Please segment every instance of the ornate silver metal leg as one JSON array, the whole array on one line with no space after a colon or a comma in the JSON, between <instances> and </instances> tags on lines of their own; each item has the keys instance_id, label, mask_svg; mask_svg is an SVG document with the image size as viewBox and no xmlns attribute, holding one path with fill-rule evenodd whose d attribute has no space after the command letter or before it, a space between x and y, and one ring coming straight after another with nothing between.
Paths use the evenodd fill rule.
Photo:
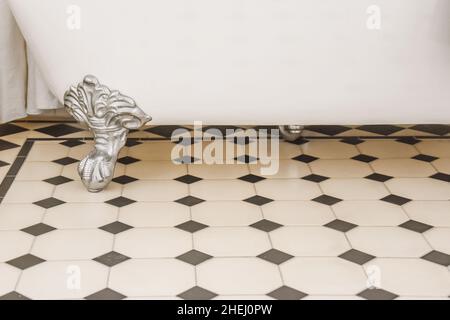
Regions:
<instances>
[{"instance_id":1,"label":"ornate silver metal leg","mask_svg":"<svg viewBox=\"0 0 450 320\"><path fill-rule=\"evenodd\" d=\"M279 127L282 136L285 140L290 141L294 141L301 137L302 132L304 128L304 126L298 125L285 125Z\"/></svg>"},{"instance_id":2,"label":"ornate silver metal leg","mask_svg":"<svg viewBox=\"0 0 450 320\"><path fill-rule=\"evenodd\" d=\"M95 145L93 150L79 164L78 169L81 179L84 184L90 192L98 192L102 190L109 184L112 179L118 155L121 148L125 145L128 133L130 129L138 129L152 118L145 114L136 104L132 98L122 95L119 91L111 90L107 87L100 84L98 80L94 76L88 75L84 79L78 86L69 88L64 97L64 103L67 110L72 116L80 122L86 124L94 135Z\"/></svg>"}]
</instances>

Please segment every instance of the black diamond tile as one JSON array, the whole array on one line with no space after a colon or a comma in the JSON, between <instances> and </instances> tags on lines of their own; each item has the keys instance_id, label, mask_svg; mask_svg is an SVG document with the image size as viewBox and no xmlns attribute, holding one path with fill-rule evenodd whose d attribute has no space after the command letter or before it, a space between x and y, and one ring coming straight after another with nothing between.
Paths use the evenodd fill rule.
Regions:
<instances>
[{"instance_id":1,"label":"black diamond tile","mask_svg":"<svg viewBox=\"0 0 450 320\"><path fill-rule=\"evenodd\" d=\"M205 289L198 286L196 286L178 295L179 298L186 300L209 300L217 296L217 294L208 290Z\"/></svg>"},{"instance_id":2,"label":"black diamond tile","mask_svg":"<svg viewBox=\"0 0 450 320\"><path fill-rule=\"evenodd\" d=\"M130 258L124 255L114 251L109 252L103 255L93 259L94 260L109 267L111 267L130 259Z\"/></svg>"},{"instance_id":3,"label":"black diamond tile","mask_svg":"<svg viewBox=\"0 0 450 320\"><path fill-rule=\"evenodd\" d=\"M301 162L308 163L309 163L314 161L318 159L316 157L304 154L303 154L293 158L291 159L296 160Z\"/></svg>"},{"instance_id":4,"label":"black diamond tile","mask_svg":"<svg viewBox=\"0 0 450 320\"><path fill-rule=\"evenodd\" d=\"M283 252L276 249L271 249L257 256L260 258L278 265L283 263L287 261L292 258L293 258L293 256Z\"/></svg>"},{"instance_id":5,"label":"black diamond tile","mask_svg":"<svg viewBox=\"0 0 450 320\"><path fill-rule=\"evenodd\" d=\"M173 161L180 164L193 164L199 160L199 159L196 158L192 156L186 156L188 155L181 157L174 160Z\"/></svg>"},{"instance_id":6,"label":"black diamond tile","mask_svg":"<svg viewBox=\"0 0 450 320\"><path fill-rule=\"evenodd\" d=\"M205 201L205 200L191 196L186 196L186 197L176 200L175 201L175 202L191 207L201 203Z\"/></svg>"},{"instance_id":7,"label":"black diamond tile","mask_svg":"<svg viewBox=\"0 0 450 320\"><path fill-rule=\"evenodd\" d=\"M19 269L24 270L31 267L41 263L46 261L45 260L31 254L27 254L20 257L11 260L6 262L6 263L15 267Z\"/></svg>"},{"instance_id":8,"label":"black diamond tile","mask_svg":"<svg viewBox=\"0 0 450 320\"><path fill-rule=\"evenodd\" d=\"M234 136L236 137L232 137L231 141L236 144L239 145L246 145L252 143L256 141L256 137L252 138L248 136Z\"/></svg>"},{"instance_id":9,"label":"black diamond tile","mask_svg":"<svg viewBox=\"0 0 450 320\"><path fill-rule=\"evenodd\" d=\"M432 251L422 257L421 258L428 261L442 265L448 267L450 266L450 255L437 251L433 250L435 251Z\"/></svg>"},{"instance_id":10,"label":"black diamond tile","mask_svg":"<svg viewBox=\"0 0 450 320\"><path fill-rule=\"evenodd\" d=\"M364 142L365 141L357 137L347 137L349 138L344 138L340 140L341 142L346 143L352 145L356 145L360 144Z\"/></svg>"},{"instance_id":11,"label":"black diamond tile","mask_svg":"<svg viewBox=\"0 0 450 320\"><path fill-rule=\"evenodd\" d=\"M377 173L375 173L365 177L367 179L368 179L380 182L384 182L389 180L393 178L393 177Z\"/></svg>"},{"instance_id":12,"label":"black diamond tile","mask_svg":"<svg viewBox=\"0 0 450 320\"><path fill-rule=\"evenodd\" d=\"M113 234L117 234L133 228L132 226L119 222L116 221L116 222L111 223L106 225L99 228L100 229Z\"/></svg>"},{"instance_id":13,"label":"black diamond tile","mask_svg":"<svg viewBox=\"0 0 450 320\"><path fill-rule=\"evenodd\" d=\"M251 174L247 175L246 175L239 178L240 180L245 181L251 183L256 183L260 181L265 180L266 178L258 176Z\"/></svg>"},{"instance_id":14,"label":"black diamond tile","mask_svg":"<svg viewBox=\"0 0 450 320\"><path fill-rule=\"evenodd\" d=\"M185 146L190 146L196 143L203 141L204 140L200 137L181 137L177 140L173 139L172 142L173 142L180 145Z\"/></svg>"},{"instance_id":15,"label":"black diamond tile","mask_svg":"<svg viewBox=\"0 0 450 320\"><path fill-rule=\"evenodd\" d=\"M188 175L185 175L175 179L175 180L186 184L190 184L203 180L202 178L196 177L192 175L186 174Z\"/></svg>"},{"instance_id":16,"label":"black diamond tile","mask_svg":"<svg viewBox=\"0 0 450 320\"><path fill-rule=\"evenodd\" d=\"M312 125L310 126L306 126L305 129L306 130L317 132L323 134L330 136L333 136L351 130L351 128L349 127L337 125L322 125L324 126L316 125Z\"/></svg>"},{"instance_id":17,"label":"black diamond tile","mask_svg":"<svg viewBox=\"0 0 450 320\"><path fill-rule=\"evenodd\" d=\"M8 150L11 149L19 147L19 145L3 140L0 139L0 151Z\"/></svg>"},{"instance_id":18,"label":"black diamond tile","mask_svg":"<svg viewBox=\"0 0 450 320\"><path fill-rule=\"evenodd\" d=\"M51 197L46 199L45 199L32 203L34 204L44 208L47 209L60 205L65 203L65 202L55 198Z\"/></svg>"},{"instance_id":19,"label":"black diamond tile","mask_svg":"<svg viewBox=\"0 0 450 320\"><path fill-rule=\"evenodd\" d=\"M256 205L261 206L271 202L275 200L273 200L265 197L259 196L257 195L244 200L243 201Z\"/></svg>"},{"instance_id":20,"label":"black diamond tile","mask_svg":"<svg viewBox=\"0 0 450 320\"><path fill-rule=\"evenodd\" d=\"M46 182L53 185L59 185L73 181L72 179L62 176L58 176L44 180Z\"/></svg>"},{"instance_id":21,"label":"black diamond tile","mask_svg":"<svg viewBox=\"0 0 450 320\"><path fill-rule=\"evenodd\" d=\"M403 205L411 201L410 199L395 195L391 194L381 199L380 200L394 204L399 205Z\"/></svg>"},{"instance_id":22,"label":"black diamond tile","mask_svg":"<svg viewBox=\"0 0 450 320\"><path fill-rule=\"evenodd\" d=\"M386 135L386 136L397 132L403 130L404 128L398 126L392 125L364 125L357 128L357 129L377 134L382 135Z\"/></svg>"},{"instance_id":23,"label":"black diamond tile","mask_svg":"<svg viewBox=\"0 0 450 320\"><path fill-rule=\"evenodd\" d=\"M414 145L420 142L422 140L419 140L413 137L402 137L396 140L396 141L407 144L412 145Z\"/></svg>"},{"instance_id":24,"label":"black diamond tile","mask_svg":"<svg viewBox=\"0 0 450 320\"><path fill-rule=\"evenodd\" d=\"M23 229L20 230L34 236L38 236L49 232L54 230L57 229L53 227L43 223L39 223Z\"/></svg>"},{"instance_id":25,"label":"black diamond tile","mask_svg":"<svg viewBox=\"0 0 450 320\"><path fill-rule=\"evenodd\" d=\"M126 156L124 157L123 157L117 160L117 162L121 163L122 164L127 165L137 162L141 161L140 160L132 157Z\"/></svg>"},{"instance_id":26,"label":"black diamond tile","mask_svg":"<svg viewBox=\"0 0 450 320\"><path fill-rule=\"evenodd\" d=\"M264 219L250 225L252 227L259 230L267 232L270 232L281 227L282 227L282 225L269 220Z\"/></svg>"},{"instance_id":27,"label":"black diamond tile","mask_svg":"<svg viewBox=\"0 0 450 320\"><path fill-rule=\"evenodd\" d=\"M432 175L430 178L443 181L448 182L450 182L450 175L448 174L442 173L439 173Z\"/></svg>"},{"instance_id":28,"label":"black diamond tile","mask_svg":"<svg viewBox=\"0 0 450 320\"><path fill-rule=\"evenodd\" d=\"M324 225L324 226L338 231L345 232L346 232L358 226L356 225L342 220L336 219Z\"/></svg>"},{"instance_id":29,"label":"black diamond tile","mask_svg":"<svg viewBox=\"0 0 450 320\"><path fill-rule=\"evenodd\" d=\"M140 142L136 139L130 138L128 139L127 140L125 146L128 147L132 147L142 144L142 142Z\"/></svg>"},{"instance_id":30,"label":"black diamond tile","mask_svg":"<svg viewBox=\"0 0 450 320\"><path fill-rule=\"evenodd\" d=\"M78 128L65 124L57 124L52 126L36 129L35 130L35 131L49 135L55 137L59 137L70 134L83 131L85 131L79 128Z\"/></svg>"},{"instance_id":31,"label":"black diamond tile","mask_svg":"<svg viewBox=\"0 0 450 320\"><path fill-rule=\"evenodd\" d=\"M69 139L71 140L67 140L59 144L70 148L85 144L85 142L83 142L77 139Z\"/></svg>"},{"instance_id":32,"label":"black diamond tile","mask_svg":"<svg viewBox=\"0 0 450 320\"><path fill-rule=\"evenodd\" d=\"M182 230L187 232L194 233L208 227L208 226L201 223L196 222L196 221L191 220L189 221L188 221L176 226L176 228L178 228Z\"/></svg>"},{"instance_id":33,"label":"black diamond tile","mask_svg":"<svg viewBox=\"0 0 450 320\"><path fill-rule=\"evenodd\" d=\"M377 158L372 156L361 154L351 158L354 160L356 160L362 162L369 163L373 161L379 159Z\"/></svg>"},{"instance_id":34,"label":"black diamond tile","mask_svg":"<svg viewBox=\"0 0 450 320\"><path fill-rule=\"evenodd\" d=\"M145 130L145 131L158 135L168 138L171 138L174 131L178 129L183 129L187 131L191 131L189 129L181 126L171 125L167 125L163 126L159 126L151 127Z\"/></svg>"},{"instance_id":35,"label":"black diamond tile","mask_svg":"<svg viewBox=\"0 0 450 320\"><path fill-rule=\"evenodd\" d=\"M395 294L385 290L376 288L368 288L358 294L361 297L368 300L392 300L398 297L399 296Z\"/></svg>"},{"instance_id":36,"label":"black diamond tile","mask_svg":"<svg viewBox=\"0 0 450 320\"><path fill-rule=\"evenodd\" d=\"M106 289L101 290L86 297L84 298L87 300L122 300L122 299L126 298L126 296L111 289L107 288L104 288Z\"/></svg>"},{"instance_id":37,"label":"black diamond tile","mask_svg":"<svg viewBox=\"0 0 450 320\"><path fill-rule=\"evenodd\" d=\"M0 160L0 167L3 167L9 165L9 163L5 162Z\"/></svg>"},{"instance_id":38,"label":"black diamond tile","mask_svg":"<svg viewBox=\"0 0 450 320\"><path fill-rule=\"evenodd\" d=\"M424 124L420 125L416 125L410 128L411 129L424 132L433 134L438 135L445 135L449 133L450 133L450 125L432 124Z\"/></svg>"},{"instance_id":39,"label":"black diamond tile","mask_svg":"<svg viewBox=\"0 0 450 320\"><path fill-rule=\"evenodd\" d=\"M242 155L235 158L233 159L241 163L249 164L253 164L257 162L259 159L255 157L247 155Z\"/></svg>"},{"instance_id":40,"label":"black diamond tile","mask_svg":"<svg viewBox=\"0 0 450 320\"><path fill-rule=\"evenodd\" d=\"M21 127L10 123L6 123L4 124L0 124L0 137L18 133L26 131L28 131L28 129Z\"/></svg>"},{"instance_id":41,"label":"black diamond tile","mask_svg":"<svg viewBox=\"0 0 450 320\"><path fill-rule=\"evenodd\" d=\"M302 137L299 138L295 140L289 141L288 140L284 140L285 142L297 145L301 145L305 144L309 142L310 141Z\"/></svg>"},{"instance_id":42,"label":"black diamond tile","mask_svg":"<svg viewBox=\"0 0 450 320\"><path fill-rule=\"evenodd\" d=\"M320 195L322 196L317 197L311 200L322 204L329 205L331 205L330 206L342 201L342 199L341 199L326 195Z\"/></svg>"},{"instance_id":43,"label":"black diamond tile","mask_svg":"<svg viewBox=\"0 0 450 320\"><path fill-rule=\"evenodd\" d=\"M299 300L307 296L307 294L287 286L283 286L269 293L268 296L278 300Z\"/></svg>"},{"instance_id":44,"label":"black diamond tile","mask_svg":"<svg viewBox=\"0 0 450 320\"><path fill-rule=\"evenodd\" d=\"M341 258L352 262L353 262L357 264L362 265L375 258L376 257L366 253L365 253L355 249L352 249L338 256Z\"/></svg>"},{"instance_id":45,"label":"black diamond tile","mask_svg":"<svg viewBox=\"0 0 450 320\"><path fill-rule=\"evenodd\" d=\"M53 161L53 162L64 166L69 165L74 163L79 162L79 160L69 157L63 157L65 158L58 159Z\"/></svg>"},{"instance_id":46,"label":"black diamond tile","mask_svg":"<svg viewBox=\"0 0 450 320\"><path fill-rule=\"evenodd\" d=\"M120 208L131 204L136 202L136 201L125 197L119 196L121 197L118 197L104 202L106 203Z\"/></svg>"},{"instance_id":47,"label":"black diamond tile","mask_svg":"<svg viewBox=\"0 0 450 320\"><path fill-rule=\"evenodd\" d=\"M112 179L112 181L120 184L125 185L138 180L138 179L125 175L123 175Z\"/></svg>"},{"instance_id":48,"label":"black diamond tile","mask_svg":"<svg viewBox=\"0 0 450 320\"><path fill-rule=\"evenodd\" d=\"M2 296L0 296L0 300L30 300L29 298L15 291L11 292L10 292Z\"/></svg>"},{"instance_id":49,"label":"black diamond tile","mask_svg":"<svg viewBox=\"0 0 450 320\"><path fill-rule=\"evenodd\" d=\"M176 258L184 262L188 263L192 265L198 265L203 262L212 258L212 256L196 250L191 250L177 257Z\"/></svg>"},{"instance_id":50,"label":"black diamond tile","mask_svg":"<svg viewBox=\"0 0 450 320\"><path fill-rule=\"evenodd\" d=\"M415 159L421 161L427 162L431 162L438 159L439 158L431 156L429 155L420 154L415 156L411 159Z\"/></svg>"},{"instance_id":51,"label":"black diamond tile","mask_svg":"<svg viewBox=\"0 0 450 320\"><path fill-rule=\"evenodd\" d=\"M412 231L414 231L420 233L422 233L432 228L433 226L426 224L413 220L409 220L398 226Z\"/></svg>"},{"instance_id":52,"label":"black diamond tile","mask_svg":"<svg viewBox=\"0 0 450 320\"><path fill-rule=\"evenodd\" d=\"M319 183L328 179L330 178L323 176L314 174L310 174L312 175L309 175L301 178L304 180L310 181L314 182Z\"/></svg>"}]
</instances>

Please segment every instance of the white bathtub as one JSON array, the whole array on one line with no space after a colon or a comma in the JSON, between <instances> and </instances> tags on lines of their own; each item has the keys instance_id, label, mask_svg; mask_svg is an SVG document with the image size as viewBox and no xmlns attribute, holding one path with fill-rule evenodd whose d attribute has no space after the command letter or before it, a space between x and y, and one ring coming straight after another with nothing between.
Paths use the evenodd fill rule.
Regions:
<instances>
[{"instance_id":1,"label":"white bathtub","mask_svg":"<svg viewBox=\"0 0 450 320\"><path fill-rule=\"evenodd\" d=\"M362 124L385 123L450 123L450 1L444 0L158 0L9 0L22 31L43 73L55 95L62 99L65 91L88 74L96 75L101 82L134 98L143 111L151 115L155 124L191 123L195 120L216 124ZM370 5L377 5L381 12L381 30L370 29L365 25L372 14L366 12ZM67 11L73 4L81 9L81 29L72 30L66 25L71 16Z\"/></svg>"},{"instance_id":2,"label":"white bathtub","mask_svg":"<svg viewBox=\"0 0 450 320\"><path fill-rule=\"evenodd\" d=\"M31 50L51 88L75 118L88 124L95 136L95 148L78 166L82 180L90 191L100 191L111 181L119 150L125 143L129 129L139 128L152 117L155 124L187 124L197 121L215 124L281 124L285 125L318 124L433 123L450 123L450 0L444 0L125 0L8 0ZM124 96L100 84L95 77L89 76L77 87L70 87L90 73L111 87L135 99Z\"/></svg>"}]
</instances>

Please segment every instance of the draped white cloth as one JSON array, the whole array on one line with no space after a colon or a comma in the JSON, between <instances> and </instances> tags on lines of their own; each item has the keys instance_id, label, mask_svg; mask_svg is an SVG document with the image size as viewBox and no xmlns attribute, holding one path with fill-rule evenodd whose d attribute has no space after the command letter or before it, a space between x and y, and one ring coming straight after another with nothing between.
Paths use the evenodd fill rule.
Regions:
<instances>
[{"instance_id":1,"label":"draped white cloth","mask_svg":"<svg viewBox=\"0 0 450 320\"><path fill-rule=\"evenodd\" d=\"M11 121L32 114L39 114L48 109L56 109L60 107L57 99L52 95L32 58L31 52L27 52L26 44L14 19L9 8L6 0L0 0L0 123Z\"/></svg>"}]
</instances>

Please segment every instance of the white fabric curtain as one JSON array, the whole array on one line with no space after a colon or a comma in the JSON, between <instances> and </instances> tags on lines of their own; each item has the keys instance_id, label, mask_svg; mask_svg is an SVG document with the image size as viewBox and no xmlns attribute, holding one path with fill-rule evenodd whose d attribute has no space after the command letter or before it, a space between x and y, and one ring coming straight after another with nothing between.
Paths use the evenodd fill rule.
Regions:
<instances>
[{"instance_id":1,"label":"white fabric curtain","mask_svg":"<svg viewBox=\"0 0 450 320\"><path fill-rule=\"evenodd\" d=\"M0 0L0 123L2 123L25 117L30 114L40 114L45 111L51 109L56 109L60 107L57 99L52 95L32 58L32 54L27 51L25 42L7 4L6 0Z\"/></svg>"}]
</instances>

